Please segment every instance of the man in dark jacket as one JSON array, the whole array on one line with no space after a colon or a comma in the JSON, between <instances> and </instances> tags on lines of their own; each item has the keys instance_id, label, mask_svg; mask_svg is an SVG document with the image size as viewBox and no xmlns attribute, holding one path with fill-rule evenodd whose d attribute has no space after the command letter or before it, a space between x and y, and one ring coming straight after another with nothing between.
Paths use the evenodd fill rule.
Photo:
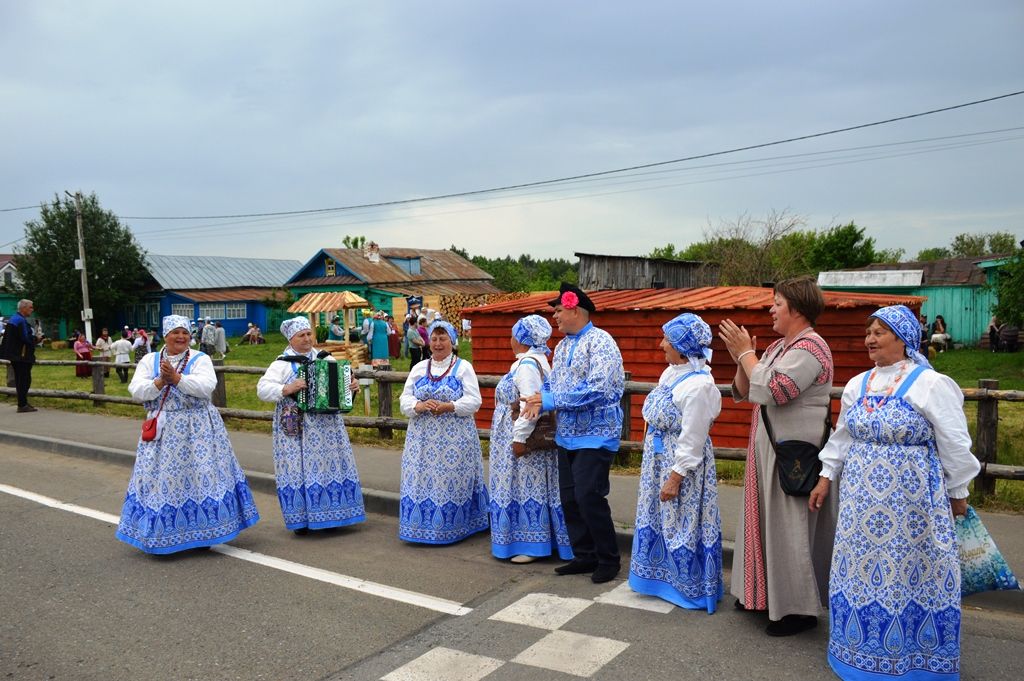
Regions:
<instances>
[{"instance_id":1,"label":"man in dark jacket","mask_svg":"<svg viewBox=\"0 0 1024 681\"><path fill-rule=\"evenodd\" d=\"M34 328L27 318L32 314L34 307L31 300L24 299L18 302L18 312L11 317L5 329L2 347L2 356L11 362L14 373L19 413L33 412L37 409L28 404L27 396L31 383L31 370L35 360L35 349L36 341Z\"/></svg>"}]
</instances>

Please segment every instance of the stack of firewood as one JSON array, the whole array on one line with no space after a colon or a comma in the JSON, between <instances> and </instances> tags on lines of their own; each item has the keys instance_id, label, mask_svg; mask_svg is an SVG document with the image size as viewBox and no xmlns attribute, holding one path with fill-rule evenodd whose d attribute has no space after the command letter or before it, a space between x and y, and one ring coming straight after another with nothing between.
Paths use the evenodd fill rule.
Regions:
<instances>
[{"instance_id":1,"label":"stack of firewood","mask_svg":"<svg viewBox=\"0 0 1024 681\"><path fill-rule=\"evenodd\" d=\"M326 341L317 345L317 350L325 350L331 353L334 358L340 360L347 360L354 365L369 364L370 360L368 350L366 345L362 343L354 343L338 341Z\"/></svg>"}]
</instances>

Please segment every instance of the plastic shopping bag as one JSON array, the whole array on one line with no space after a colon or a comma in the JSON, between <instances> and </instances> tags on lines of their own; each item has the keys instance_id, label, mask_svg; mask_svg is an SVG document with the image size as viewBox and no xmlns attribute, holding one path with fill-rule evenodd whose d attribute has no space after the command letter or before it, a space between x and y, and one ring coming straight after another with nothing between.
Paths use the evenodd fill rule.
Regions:
<instances>
[{"instance_id":1,"label":"plastic shopping bag","mask_svg":"<svg viewBox=\"0 0 1024 681\"><path fill-rule=\"evenodd\" d=\"M961 566L961 592L963 597L980 592L994 590L1012 590L1020 588L1016 578L975 511L973 507L968 506L966 516L956 518L956 530L959 546L959 555Z\"/></svg>"}]
</instances>

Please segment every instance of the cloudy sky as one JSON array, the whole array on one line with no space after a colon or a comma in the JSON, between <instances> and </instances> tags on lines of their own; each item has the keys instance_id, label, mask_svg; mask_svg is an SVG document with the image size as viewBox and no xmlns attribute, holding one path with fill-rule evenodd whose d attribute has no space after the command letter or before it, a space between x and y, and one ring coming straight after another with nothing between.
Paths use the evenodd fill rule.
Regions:
<instances>
[{"instance_id":1,"label":"cloudy sky","mask_svg":"<svg viewBox=\"0 0 1024 681\"><path fill-rule=\"evenodd\" d=\"M454 243L475 254L571 257L574 251L635 255L670 242L683 247L723 221L787 209L817 228L854 221L886 249L945 245L959 232L1007 230L1024 239L1024 95L837 135L548 186L388 206L288 216L157 221L151 217L244 215L386 203L529 183L692 157L868 123L1024 90L1024 4L1020 0L809 2L550 2L390 1L104 2L10 0L0 4L0 209L34 206L65 190L91 192L132 227L144 249L159 254L210 254L307 259L320 247L339 246L344 235L363 235L385 246L444 248ZM0 253L13 249L34 209L0 211Z\"/></svg>"}]
</instances>

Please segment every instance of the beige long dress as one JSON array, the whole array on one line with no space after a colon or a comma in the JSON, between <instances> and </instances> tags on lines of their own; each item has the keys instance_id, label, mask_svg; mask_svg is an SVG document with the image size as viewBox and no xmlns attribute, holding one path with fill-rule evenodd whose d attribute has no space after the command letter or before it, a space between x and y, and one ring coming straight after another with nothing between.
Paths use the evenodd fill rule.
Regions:
<instances>
[{"instance_id":1,"label":"beige long dress","mask_svg":"<svg viewBox=\"0 0 1024 681\"><path fill-rule=\"evenodd\" d=\"M766 593L770 620L776 621L787 615L821 615L828 598L828 582L838 506L838 494L831 494L818 512L808 511L807 498L785 495L778 481L775 454L757 408L752 417L752 424L757 424L754 436L760 528L749 527L741 507L732 572L731 593L748 607L755 607L760 595L758 585L752 582L753 599L746 598L745 562L748 558L746 535L747 531L760 531L763 550ZM786 346L781 339L768 347L750 377L749 395L741 395L733 388L737 400L766 405L777 440L800 440L816 443L821 441L833 378L833 362L828 346L820 336L808 329Z\"/></svg>"}]
</instances>

